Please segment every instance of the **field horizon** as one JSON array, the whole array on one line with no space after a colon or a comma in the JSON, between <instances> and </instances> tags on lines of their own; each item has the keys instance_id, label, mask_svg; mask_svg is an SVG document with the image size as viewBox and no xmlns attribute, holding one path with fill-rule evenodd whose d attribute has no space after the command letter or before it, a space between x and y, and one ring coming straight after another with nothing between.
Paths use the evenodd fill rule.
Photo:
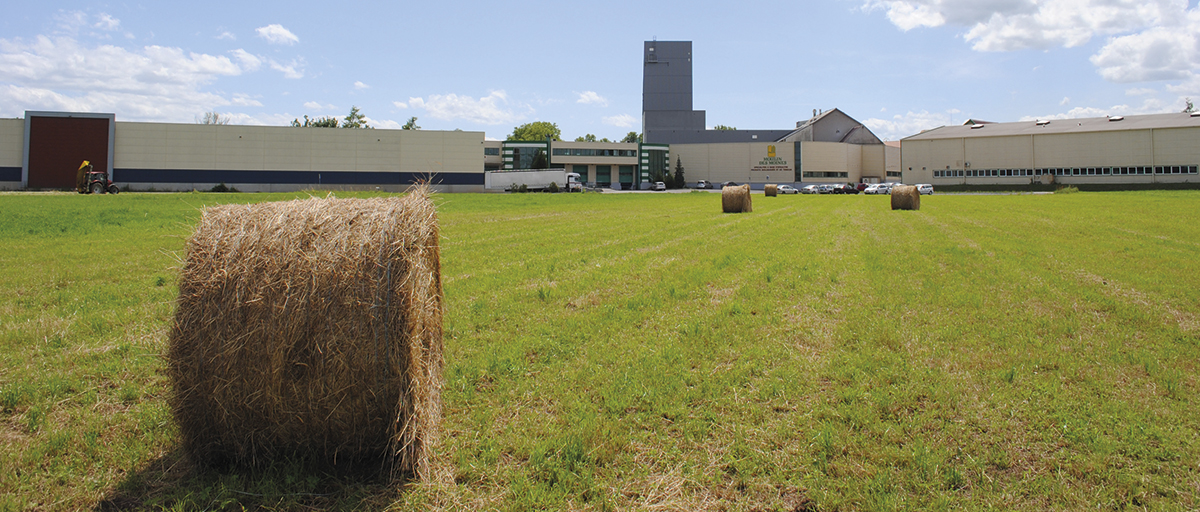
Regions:
<instances>
[{"instance_id":1,"label":"field horizon","mask_svg":"<svg viewBox=\"0 0 1200 512\"><path fill-rule=\"evenodd\" d=\"M616 510L1193 509L1200 506L1200 417L1196 380L1200 349L1200 191L1139 191L1030 195L923 195L920 211L890 211L887 196L753 196L753 214L721 214L720 194L439 194L446 358L443 435L434 452L440 478L397 486L363 475L330 474L288 461L257 471L194 467L183 455L165 398L169 390L164 358L183 247L205 205L305 198L327 192L274 194L136 193L94 197L71 194L2 194L0 207L0 467L0 509L263 509ZM335 192L338 198L387 194Z\"/></svg>"}]
</instances>

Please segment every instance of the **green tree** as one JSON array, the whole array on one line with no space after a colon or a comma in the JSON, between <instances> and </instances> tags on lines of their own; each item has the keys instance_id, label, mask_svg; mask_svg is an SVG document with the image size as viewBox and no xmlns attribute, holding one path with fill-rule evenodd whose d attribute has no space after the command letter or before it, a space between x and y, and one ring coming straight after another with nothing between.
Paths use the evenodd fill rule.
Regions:
<instances>
[{"instance_id":1,"label":"green tree","mask_svg":"<svg viewBox=\"0 0 1200 512\"><path fill-rule=\"evenodd\" d=\"M350 113L345 117L341 126L342 128L363 129L369 129L371 128L367 123L364 116L356 106L352 106Z\"/></svg>"},{"instance_id":2,"label":"green tree","mask_svg":"<svg viewBox=\"0 0 1200 512\"><path fill-rule=\"evenodd\" d=\"M619 142L626 143L638 143L642 142L642 134L632 131L631 131Z\"/></svg>"},{"instance_id":3,"label":"green tree","mask_svg":"<svg viewBox=\"0 0 1200 512\"><path fill-rule=\"evenodd\" d=\"M420 126L416 125L417 117L413 116L402 126L401 130L420 130L421 128Z\"/></svg>"},{"instance_id":4,"label":"green tree","mask_svg":"<svg viewBox=\"0 0 1200 512\"><path fill-rule=\"evenodd\" d=\"M726 131L735 131L738 129L735 127L728 126L722 125L717 125L713 127L713 130Z\"/></svg>"},{"instance_id":5,"label":"green tree","mask_svg":"<svg viewBox=\"0 0 1200 512\"><path fill-rule=\"evenodd\" d=\"M292 121L291 126L295 127L316 128L338 128L339 126L338 118L328 117L315 118L311 119L305 114L303 124L297 118Z\"/></svg>"},{"instance_id":6,"label":"green tree","mask_svg":"<svg viewBox=\"0 0 1200 512\"><path fill-rule=\"evenodd\" d=\"M684 173L684 168L682 164L679 156L677 156L677 160L676 162L673 183L675 188L686 188L686 183Z\"/></svg>"},{"instance_id":7,"label":"green tree","mask_svg":"<svg viewBox=\"0 0 1200 512\"><path fill-rule=\"evenodd\" d=\"M548 139L555 141L561 140L561 131L556 123L538 121L525 124L515 127L513 131L507 138L508 141L544 141Z\"/></svg>"},{"instance_id":8,"label":"green tree","mask_svg":"<svg viewBox=\"0 0 1200 512\"><path fill-rule=\"evenodd\" d=\"M577 137L574 142L597 142L597 137L593 134L586 134L585 136Z\"/></svg>"},{"instance_id":9,"label":"green tree","mask_svg":"<svg viewBox=\"0 0 1200 512\"><path fill-rule=\"evenodd\" d=\"M531 169L545 169L549 167L548 159L544 150L538 149L535 153L531 163Z\"/></svg>"}]
</instances>

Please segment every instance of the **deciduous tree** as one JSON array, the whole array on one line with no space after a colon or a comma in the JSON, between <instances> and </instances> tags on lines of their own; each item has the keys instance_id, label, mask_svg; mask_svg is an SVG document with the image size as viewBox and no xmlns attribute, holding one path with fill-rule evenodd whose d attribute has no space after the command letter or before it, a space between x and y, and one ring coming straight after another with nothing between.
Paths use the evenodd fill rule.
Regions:
<instances>
[{"instance_id":1,"label":"deciduous tree","mask_svg":"<svg viewBox=\"0 0 1200 512\"><path fill-rule=\"evenodd\" d=\"M515 127L513 131L507 138L508 141L544 141L548 139L555 141L561 140L561 131L556 123L538 121L525 124Z\"/></svg>"}]
</instances>

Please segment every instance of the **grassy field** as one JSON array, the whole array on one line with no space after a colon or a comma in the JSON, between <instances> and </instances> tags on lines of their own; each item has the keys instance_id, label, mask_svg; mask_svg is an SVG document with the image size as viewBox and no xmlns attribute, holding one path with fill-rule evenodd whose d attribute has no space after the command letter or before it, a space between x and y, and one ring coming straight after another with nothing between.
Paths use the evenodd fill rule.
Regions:
<instances>
[{"instance_id":1,"label":"grassy field","mask_svg":"<svg viewBox=\"0 0 1200 512\"><path fill-rule=\"evenodd\" d=\"M205 204L289 199L306 194L125 194L99 197L58 194L0 194L0 485L0 510L157 508L176 509L652 509L656 510L1193 509L1200 507L1200 191L924 197L920 212L891 212L885 196L755 196L752 214L722 215L717 194L440 195L446 304L445 434L436 455L444 479L396 488L365 476L331 475L286 463L255 472L219 472L193 467L182 456L169 412L163 358L182 245Z\"/></svg>"}]
</instances>

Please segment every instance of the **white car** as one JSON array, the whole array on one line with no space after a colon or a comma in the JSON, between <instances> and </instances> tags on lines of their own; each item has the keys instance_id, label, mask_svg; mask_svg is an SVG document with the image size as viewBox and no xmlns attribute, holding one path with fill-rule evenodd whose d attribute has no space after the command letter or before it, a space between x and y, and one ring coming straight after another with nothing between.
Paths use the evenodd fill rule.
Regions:
<instances>
[{"instance_id":1,"label":"white car","mask_svg":"<svg viewBox=\"0 0 1200 512\"><path fill-rule=\"evenodd\" d=\"M919 195L932 195L934 191L932 184L919 184L916 185Z\"/></svg>"},{"instance_id":2,"label":"white car","mask_svg":"<svg viewBox=\"0 0 1200 512\"><path fill-rule=\"evenodd\" d=\"M664 182L658 181L658 182L653 183L652 190L657 191L663 191L667 190L667 188Z\"/></svg>"},{"instance_id":3,"label":"white car","mask_svg":"<svg viewBox=\"0 0 1200 512\"><path fill-rule=\"evenodd\" d=\"M781 185L777 187L777 194L795 194L799 193L799 190L790 185Z\"/></svg>"},{"instance_id":4,"label":"white car","mask_svg":"<svg viewBox=\"0 0 1200 512\"><path fill-rule=\"evenodd\" d=\"M819 185L808 185L800 189L800 192L804 194L817 194Z\"/></svg>"},{"instance_id":5,"label":"white car","mask_svg":"<svg viewBox=\"0 0 1200 512\"><path fill-rule=\"evenodd\" d=\"M874 185L875 189L874 194L885 195L889 195L894 187L901 184L894 182L885 182Z\"/></svg>"}]
</instances>

